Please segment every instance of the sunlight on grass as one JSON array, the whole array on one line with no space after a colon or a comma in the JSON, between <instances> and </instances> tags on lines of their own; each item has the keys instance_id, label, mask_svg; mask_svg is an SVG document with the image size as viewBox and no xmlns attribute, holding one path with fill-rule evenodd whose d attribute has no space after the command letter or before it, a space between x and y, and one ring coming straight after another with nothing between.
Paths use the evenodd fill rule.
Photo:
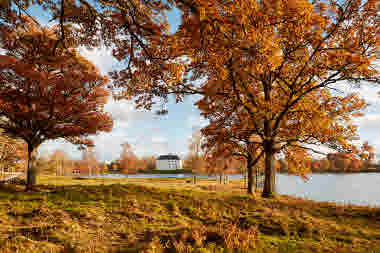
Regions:
<instances>
[{"instance_id":1,"label":"sunlight on grass","mask_svg":"<svg viewBox=\"0 0 380 253\"><path fill-rule=\"evenodd\" d=\"M0 190L0 252L269 252L289 253L294 252L380 252L380 209L370 207L313 202L287 196L279 196L275 199L263 199L257 196L247 196L244 192L242 181L232 179L230 184L221 185L211 180L200 180L198 184L186 183L186 179L90 179L46 176L38 178L37 192L23 193L23 187L11 185L2 186Z\"/></svg>"}]
</instances>

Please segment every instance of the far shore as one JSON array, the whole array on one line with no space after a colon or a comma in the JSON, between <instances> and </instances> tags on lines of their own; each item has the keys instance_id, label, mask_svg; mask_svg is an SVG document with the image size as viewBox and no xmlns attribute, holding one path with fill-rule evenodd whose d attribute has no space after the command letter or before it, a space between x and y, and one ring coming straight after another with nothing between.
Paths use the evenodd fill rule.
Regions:
<instances>
[{"instance_id":1,"label":"far shore","mask_svg":"<svg viewBox=\"0 0 380 253\"><path fill-rule=\"evenodd\" d=\"M208 174L206 173L195 173L190 169L183 169L179 170L158 170L140 171L136 173L125 174L118 171L110 171L105 174L118 174L128 175L149 174L191 174L197 176L203 176ZM380 173L380 168L366 168L368 169L356 170L337 171L335 170L316 171L312 171L308 174L344 174L365 173ZM291 174L285 171L279 171L276 173L287 174L291 175ZM244 174L242 173L238 171L238 172L232 174ZM224 173L220 173L219 174L215 174L213 175L218 176ZM224 175L229 175L229 173L228 173Z\"/></svg>"}]
</instances>

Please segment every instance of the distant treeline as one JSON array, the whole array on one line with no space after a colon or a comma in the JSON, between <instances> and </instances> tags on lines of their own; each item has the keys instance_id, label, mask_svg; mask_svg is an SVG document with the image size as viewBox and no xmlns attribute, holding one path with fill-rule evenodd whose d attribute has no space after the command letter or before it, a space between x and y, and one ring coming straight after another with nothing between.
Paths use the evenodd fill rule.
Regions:
<instances>
[{"instance_id":1,"label":"distant treeline","mask_svg":"<svg viewBox=\"0 0 380 253\"><path fill-rule=\"evenodd\" d=\"M325 172L341 173L356 172L365 172L380 171L380 166L373 163L373 155L365 158L356 158L353 154L343 153L329 153L326 158L318 159L314 159L310 161L304 161L307 163L306 167L310 168L312 172L322 173ZM285 161L281 160L277 160L277 167L279 172L289 172Z\"/></svg>"}]
</instances>

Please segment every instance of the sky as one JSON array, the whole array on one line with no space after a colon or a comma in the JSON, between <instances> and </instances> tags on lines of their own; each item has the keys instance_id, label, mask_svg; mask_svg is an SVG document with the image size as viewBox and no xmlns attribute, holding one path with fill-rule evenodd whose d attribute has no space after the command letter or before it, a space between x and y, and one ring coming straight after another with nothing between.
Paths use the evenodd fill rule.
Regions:
<instances>
[{"instance_id":1,"label":"sky","mask_svg":"<svg viewBox=\"0 0 380 253\"><path fill-rule=\"evenodd\" d=\"M170 97L168 107L169 115L161 116L156 116L153 111L147 111L142 109L136 110L133 101L114 101L112 98L105 106L105 110L111 114L114 120L114 129L109 133L102 133L96 136L91 137L95 143L95 151L99 161L104 161L108 162L120 158L121 148L121 144L127 142L132 145L132 149L137 156L158 156L162 154L173 153L179 155L182 159L186 155L189 143L189 139L196 129L206 126L208 121L202 118L199 111L194 104L199 97L194 95L185 98L184 102L176 104L174 100ZM364 85L358 90L360 95L366 99L369 105L365 111L365 116L358 119L359 133L361 141L367 141L376 148L377 159L380 159L380 106L378 92L379 88ZM81 47L80 52L89 59L105 74L112 70L118 63L113 58L110 51L104 48L92 49L91 51ZM41 145L38 150L40 155L48 155L53 153L57 149L62 149L74 159L81 159L81 153L74 145L58 140L48 141ZM38 7L32 6L29 11L31 15L36 17L38 21L45 25L53 23L48 23L49 17L45 11L41 11ZM175 10L168 13L168 21L171 26L171 32L175 31L181 20L179 11ZM345 88L346 92L352 91Z\"/></svg>"}]
</instances>

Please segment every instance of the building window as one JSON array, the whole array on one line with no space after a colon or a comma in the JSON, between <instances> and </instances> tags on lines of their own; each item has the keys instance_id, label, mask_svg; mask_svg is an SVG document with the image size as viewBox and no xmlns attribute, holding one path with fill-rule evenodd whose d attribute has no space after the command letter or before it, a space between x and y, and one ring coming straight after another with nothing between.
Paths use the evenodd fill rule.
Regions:
<instances>
[{"instance_id":1,"label":"building window","mask_svg":"<svg viewBox=\"0 0 380 253\"><path fill-rule=\"evenodd\" d=\"M176 160L168 160L169 168L170 169L176 169L177 167Z\"/></svg>"}]
</instances>

